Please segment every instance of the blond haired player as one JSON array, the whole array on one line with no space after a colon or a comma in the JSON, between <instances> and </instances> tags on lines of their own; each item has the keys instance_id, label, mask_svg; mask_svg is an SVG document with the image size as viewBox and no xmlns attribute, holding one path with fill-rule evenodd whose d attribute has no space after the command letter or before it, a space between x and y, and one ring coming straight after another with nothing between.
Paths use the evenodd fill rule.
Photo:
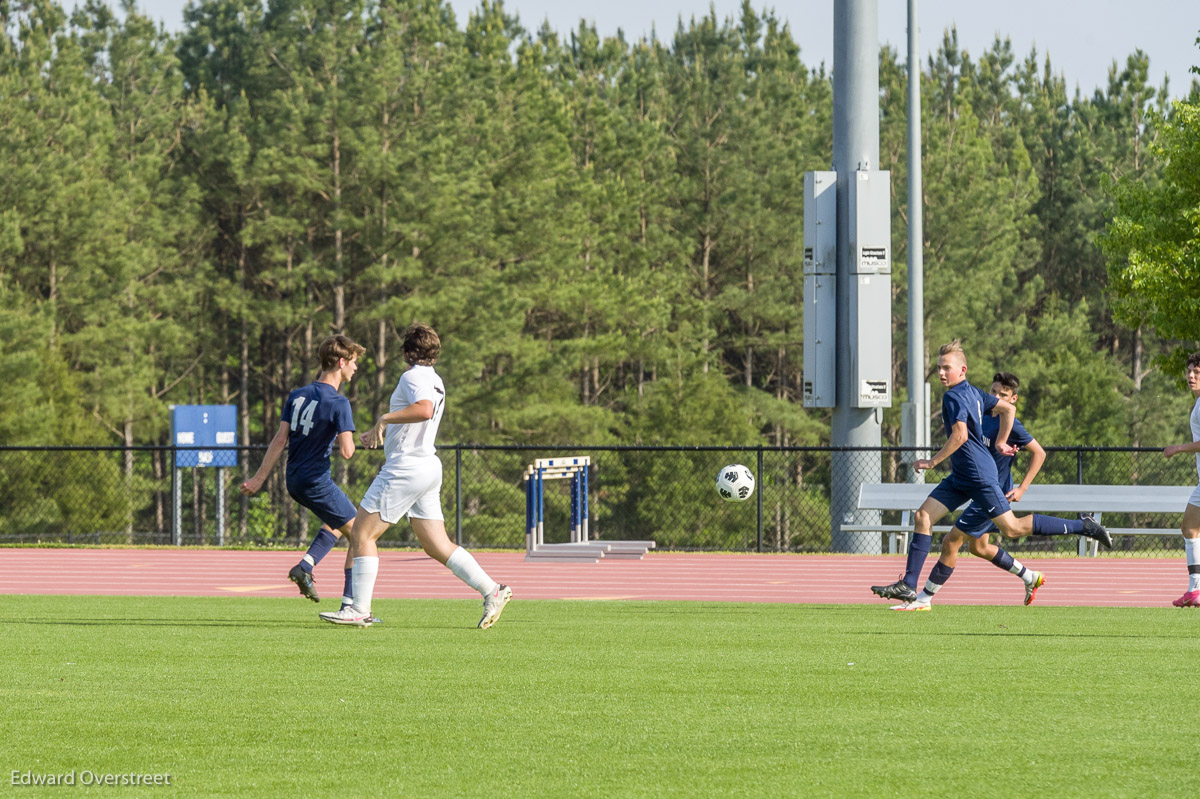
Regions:
<instances>
[{"instance_id":1,"label":"blond haired player","mask_svg":"<svg viewBox=\"0 0 1200 799\"><path fill-rule=\"evenodd\" d=\"M967 381L967 360L960 342L956 339L940 348L937 363L939 379L947 389L942 398L942 417L948 441L932 458L916 460L914 469L922 472L950 459L951 473L935 487L916 513L913 538L910 544L905 574L896 583L871 587L872 592L884 598L902 600L895 610L931 610L929 602L918 602L916 587L921 568L930 550L933 525L950 511L970 500L1006 537L1017 538L1031 534L1056 535L1067 534L1072 522L1036 514L1019 518L1012 513L1008 499L1000 486L998 470L983 429L985 413L999 417L999 423L993 439L995 452L1006 457L1014 456L1018 450L1008 443L1015 419L1015 406L979 390ZM1077 534L1093 537L1111 548L1111 538L1105 529L1093 521L1089 524L1080 522ZM939 564L930 575L940 583L948 576L944 564Z\"/></svg>"}]
</instances>

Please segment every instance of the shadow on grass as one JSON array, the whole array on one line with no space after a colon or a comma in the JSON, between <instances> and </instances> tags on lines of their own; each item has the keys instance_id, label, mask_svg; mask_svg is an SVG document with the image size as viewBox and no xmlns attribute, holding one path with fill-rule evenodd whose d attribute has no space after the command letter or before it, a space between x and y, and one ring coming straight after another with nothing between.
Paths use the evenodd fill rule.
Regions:
<instances>
[{"instance_id":1,"label":"shadow on grass","mask_svg":"<svg viewBox=\"0 0 1200 799\"><path fill-rule=\"evenodd\" d=\"M288 627L313 626L307 622L261 619L217 620L187 620L135 618L89 619L34 619L0 620L0 626L13 625L99 626L126 626L197 627L261 627L265 626Z\"/></svg>"},{"instance_id":2,"label":"shadow on grass","mask_svg":"<svg viewBox=\"0 0 1200 799\"><path fill-rule=\"evenodd\" d=\"M1195 634L1165 635L1160 632L1149 634L1119 633L1100 633L1010 632L1001 630L989 632L977 631L968 632L919 630L915 631L865 631L841 632L846 635L898 636L929 637L1010 637L1102 639L1195 639Z\"/></svg>"},{"instance_id":3,"label":"shadow on grass","mask_svg":"<svg viewBox=\"0 0 1200 799\"><path fill-rule=\"evenodd\" d=\"M334 630L347 626L322 623L318 620L228 619L193 619L189 620L142 618L76 619L47 618L43 619L27 618L23 619L0 619L0 628L11 625L93 627L139 626L150 627L240 627L261 629L265 627L277 629L305 629ZM408 623L381 622L371 626L380 629L413 630L459 630L472 631L475 627L468 625L436 624L423 624L411 619ZM521 622L515 621L511 626L515 626Z\"/></svg>"}]
</instances>

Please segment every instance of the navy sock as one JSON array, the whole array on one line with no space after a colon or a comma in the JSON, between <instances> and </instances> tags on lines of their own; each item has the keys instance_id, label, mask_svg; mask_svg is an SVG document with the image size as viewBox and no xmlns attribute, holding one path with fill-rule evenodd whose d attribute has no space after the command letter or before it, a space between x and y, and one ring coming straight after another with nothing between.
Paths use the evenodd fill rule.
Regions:
<instances>
[{"instance_id":1,"label":"navy sock","mask_svg":"<svg viewBox=\"0 0 1200 799\"><path fill-rule=\"evenodd\" d=\"M946 565L939 560L933 567L929 576L928 581L939 586L944 584L952 574L953 568Z\"/></svg>"},{"instance_id":2,"label":"navy sock","mask_svg":"<svg viewBox=\"0 0 1200 799\"><path fill-rule=\"evenodd\" d=\"M904 582L915 591L921 570L930 550L931 544L931 536L914 534L909 547Z\"/></svg>"},{"instance_id":3,"label":"navy sock","mask_svg":"<svg viewBox=\"0 0 1200 799\"><path fill-rule=\"evenodd\" d=\"M1083 521L1074 519L1065 519L1034 513L1033 518L1033 535L1079 535L1083 533Z\"/></svg>"},{"instance_id":4,"label":"navy sock","mask_svg":"<svg viewBox=\"0 0 1200 799\"><path fill-rule=\"evenodd\" d=\"M352 575L352 569L348 568L344 570L345 574L345 580L343 594L343 598L353 598Z\"/></svg>"},{"instance_id":5,"label":"navy sock","mask_svg":"<svg viewBox=\"0 0 1200 799\"><path fill-rule=\"evenodd\" d=\"M990 561L998 567L1007 571L1011 569L1013 565L1013 558L1006 550L998 547L997 553Z\"/></svg>"},{"instance_id":6,"label":"navy sock","mask_svg":"<svg viewBox=\"0 0 1200 799\"><path fill-rule=\"evenodd\" d=\"M311 573L314 566L326 556L336 543L337 539L329 529L322 527L314 539L300 565L303 570Z\"/></svg>"}]
</instances>

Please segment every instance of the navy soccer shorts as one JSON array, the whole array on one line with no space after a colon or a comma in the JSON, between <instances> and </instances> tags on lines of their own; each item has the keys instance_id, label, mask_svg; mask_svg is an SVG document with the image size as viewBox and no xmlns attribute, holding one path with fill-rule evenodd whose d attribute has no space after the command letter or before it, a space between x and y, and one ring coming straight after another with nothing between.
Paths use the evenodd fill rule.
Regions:
<instances>
[{"instance_id":1,"label":"navy soccer shorts","mask_svg":"<svg viewBox=\"0 0 1200 799\"><path fill-rule=\"evenodd\" d=\"M998 484L960 483L951 476L944 479L934 488L929 497L939 502L949 510L954 510L970 500L972 504L968 511L974 510L988 520L997 517L1010 510L1010 505ZM970 531L960 527L965 533Z\"/></svg>"},{"instance_id":2,"label":"navy soccer shorts","mask_svg":"<svg viewBox=\"0 0 1200 799\"><path fill-rule=\"evenodd\" d=\"M287 487L290 495L300 504L312 511L321 521L334 530L339 529L356 516L356 508L343 491L335 484L330 476L312 482L300 484L289 483Z\"/></svg>"},{"instance_id":3,"label":"navy soccer shorts","mask_svg":"<svg viewBox=\"0 0 1200 799\"><path fill-rule=\"evenodd\" d=\"M978 504L972 502L960 516L954 526L959 530L974 538L979 538L983 535L998 531L988 514L981 509Z\"/></svg>"}]
</instances>

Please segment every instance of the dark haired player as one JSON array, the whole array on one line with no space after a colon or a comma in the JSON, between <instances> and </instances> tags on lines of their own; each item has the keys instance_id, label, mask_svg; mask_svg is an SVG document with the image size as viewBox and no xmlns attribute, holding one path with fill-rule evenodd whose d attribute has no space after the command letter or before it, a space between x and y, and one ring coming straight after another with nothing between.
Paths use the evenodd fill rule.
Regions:
<instances>
[{"instance_id":1,"label":"dark haired player","mask_svg":"<svg viewBox=\"0 0 1200 799\"><path fill-rule=\"evenodd\" d=\"M430 326L417 323L406 329L401 352L409 367L400 378L390 400L390 410L359 438L365 446L374 447L383 442L386 460L360 503L361 512L350 534L353 548L353 604L336 612L320 613L320 618L331 623L364 627L372 624L371 602L379 565L376 540L393 524L408 516L414 532L426 553L449 568L453 574L482 595L484 613L477 627L488 628L496 622L513 594L510 588L491 579L468 551L448 540L440 503L442 468L434 443L445 406L445 387L434 367L440 351L440 339Z\"/></svg>"}]
</instances>

